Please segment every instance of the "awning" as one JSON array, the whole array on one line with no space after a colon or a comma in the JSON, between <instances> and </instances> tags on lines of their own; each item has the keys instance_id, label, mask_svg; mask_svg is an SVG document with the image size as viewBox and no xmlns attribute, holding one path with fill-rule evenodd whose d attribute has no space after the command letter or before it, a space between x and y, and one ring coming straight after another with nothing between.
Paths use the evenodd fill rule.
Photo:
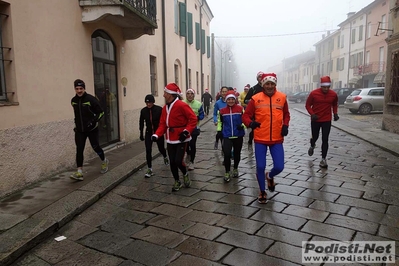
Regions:
<instances>
[{"instance_id":1,"label":"awning","mask_svg":"<svg viewBox=\"0 0 399 266\"><path fill-rule=\"evenodd\" d=\"M349 80L349 84L357 84L357 83L360 79L360 77L354 77Z\"/></svg>"},{"instance_id":2,"label":"awning","mask_svg":"<svg viewBox=\"0 0 399 266\"><path fill-rule=\"evenodd\" d=\"M373 83L377 84L384 83L385 85L385 72L379 72L375 77Z\"/></svg>"}]
</instances>

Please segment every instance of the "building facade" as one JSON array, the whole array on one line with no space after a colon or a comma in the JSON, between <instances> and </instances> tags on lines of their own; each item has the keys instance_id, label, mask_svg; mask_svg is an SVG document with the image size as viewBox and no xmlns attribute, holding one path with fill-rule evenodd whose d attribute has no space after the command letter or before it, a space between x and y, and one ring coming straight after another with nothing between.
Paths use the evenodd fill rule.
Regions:
<instances>
[{"instance_id":1,"label":"building facade","mask_svg":"<svg viewBox=\"0 0 399 266\"><path fill-rule=\"evenodd\" d=\"M145 94L154 94L157 104L163 105L163 87L170 82L176 82L183 90L194 88L199 98L205 87L210 87L210 36L209 25L213 15L205 0L173 1L151 0L127 0L123 1L105 0L56 1L48 0L31 1L17 0L0 0L1 28L0 104L0 141L1 145L0 162L1 171L0 197L66 169L75 167L75 153L73 112L69 101L75 94L72 82L79 77L86 82L86 91L99 99L105 114L99 125L101 144L105 149L137 140L139 135L138 126L139 113L144 104ZM97 156L87 147L85 157L90 158Z\"/></svg>"},{"instance_id":2,"label":"building facade","mask_svg":"<svg viewBox=\"0 0 399 266\"><path fill-rule=\"evenodd\" d=\"M386 39L387 43L387 65L385 90L385 94L384 98L385 100L382 127L383 129L399 134L399 2L395 0L390 0L389 3L390 9L390 13L387 30L389 34L388 38Z\"/></svg>"}]
</instances>

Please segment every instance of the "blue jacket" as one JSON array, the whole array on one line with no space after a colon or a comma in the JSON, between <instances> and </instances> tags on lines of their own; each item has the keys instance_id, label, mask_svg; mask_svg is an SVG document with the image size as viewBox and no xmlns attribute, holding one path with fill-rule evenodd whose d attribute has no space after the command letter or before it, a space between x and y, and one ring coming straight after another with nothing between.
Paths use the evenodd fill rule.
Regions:
<instances>
[{"instance_id":1,"label":"blue jacket","mask_svg":"<svg viewBox=\"0 0 399 266\"><path fill-rule=\"evenodd\" d=\"M224 138L234 138L241 137L245 135L245 128L242 121L243 107L239 105L235 104L231 107L227 106L223 108L219 111L219 115L218 128L220 123L222 132Z\"/></svg>"},{"instance_id":2,"label":"blue jacket","mask_svg":"<svg viewBox=\"0 0 399 266\"><path fill-rule=\"evenodd\" d=\"M227 106L227 103L221 98L215 103L214 108L213 119L214 123L217 123L218 121L218 114L219 110Z\"/></svg>"}]
</instances>

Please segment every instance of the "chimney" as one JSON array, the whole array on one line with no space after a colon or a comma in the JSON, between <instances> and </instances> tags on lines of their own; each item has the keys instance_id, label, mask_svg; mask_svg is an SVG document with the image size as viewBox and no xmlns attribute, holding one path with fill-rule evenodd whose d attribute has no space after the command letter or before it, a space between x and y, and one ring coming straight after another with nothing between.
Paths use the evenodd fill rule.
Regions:
<instances>
[{"instance_id":1,"label":"chimney","mask_svg":"<svg viewBox=\"0 0 399 266\"><path fill-rule=\"evenodd\" d=\"M347 18L349 18L355 14L357 12L351 12L347 13Z\"/></svg>"},{"instance_id":2,"label":"chimney","mask_svg":"<svg viewBox=\"0 0 399 266\"><path fill-rule=\"evenodd\" d=\"M326 38L325 37L325 34L322 34L322 39Z\"/></svg>"}]
</instances>

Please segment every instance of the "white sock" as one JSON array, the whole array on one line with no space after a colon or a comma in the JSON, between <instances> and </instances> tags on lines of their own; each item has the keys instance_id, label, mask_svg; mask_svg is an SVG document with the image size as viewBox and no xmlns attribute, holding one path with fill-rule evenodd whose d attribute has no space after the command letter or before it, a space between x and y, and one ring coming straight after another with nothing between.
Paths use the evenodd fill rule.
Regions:
<instances>
[{"instance_id":1,"label":"white sock","mask_svg":"<svg viewBox=\"0 0 399 266\"><path fill-rule=\"evenodd\" d=\"M78 169L78 172L81 173L82 173L82 169Z\"/></svg>"}]
</instances>

